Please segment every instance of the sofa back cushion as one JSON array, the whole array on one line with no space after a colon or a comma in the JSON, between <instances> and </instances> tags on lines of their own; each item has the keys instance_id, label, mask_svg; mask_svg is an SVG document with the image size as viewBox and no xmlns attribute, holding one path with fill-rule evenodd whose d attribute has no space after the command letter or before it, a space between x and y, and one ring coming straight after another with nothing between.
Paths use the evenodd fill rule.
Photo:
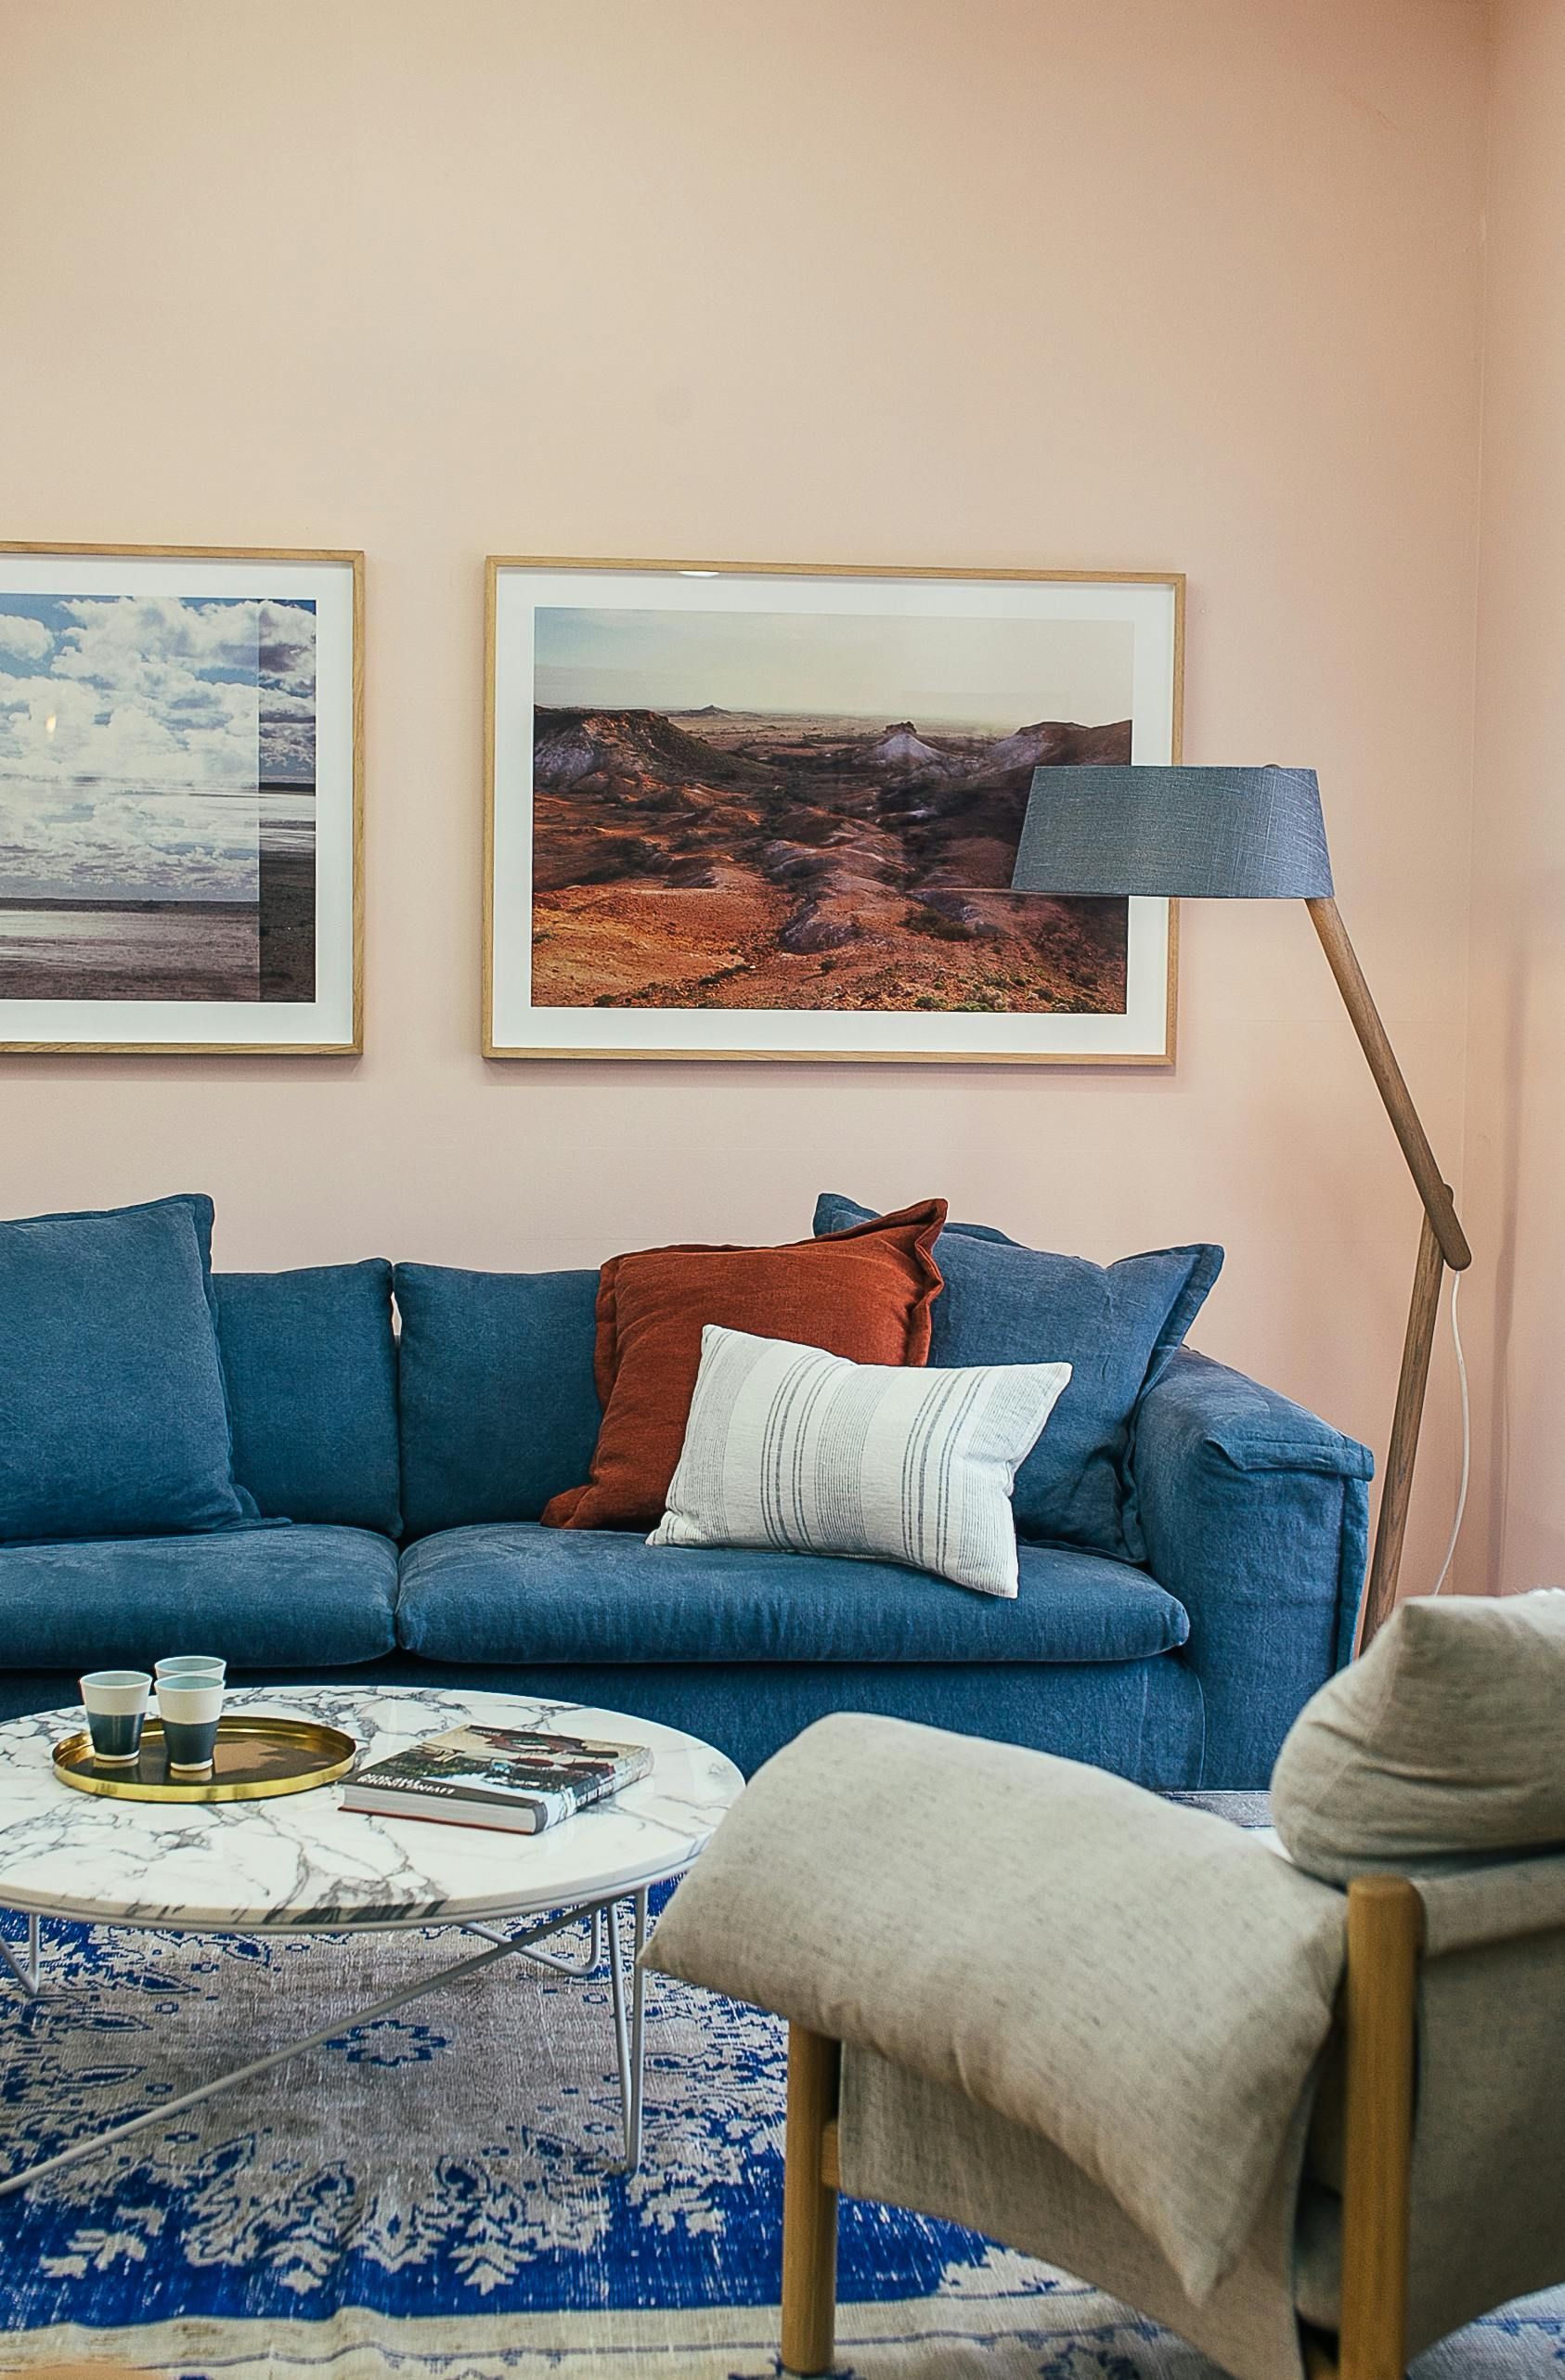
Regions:
<instances>
[{"instance_id":1,"label":"sofa back cushion","mask_svg":"<svg viewBox=\"0 0 1565 2380\"><path fill-rule=\"evenodd\" d=\"M401 1319L400 1415L404 1527L409 1538L467 1524L537 1520L550 1497L588 1477L601 1413L594 1379L597 1270L535 1274L493 1273L407 1262L395 1267L395 1296Z\"/></svg>"},{"instance_id":2,"label":"sofa back cushion","mask_svg":"<svg viewBox=\"0 0 1565 2380\"><path fill-rule=\"evenodd\" d=\"M0 1224L0 1541L20 1542L160 1535L224 1528L254 1518L254 1507L237 1486L210 1279L211 1200L192 1194L106 1212L57 1214Z\"/></svg>"},{"instance_id":3,"label":"sofa back cushion","mask_svg":"<svg viewBox=\"0 0 1565 2380\"><path fill-rule=\"evenodd\" d=\"M372 1260L353 1264L213 1275L219 1334L232 1419L236 1473L263 1513L300 1522L346 1524L395 1537L401 1530L396 1370L389 1261Z\"/></svg>"},{"instance_id":4,"label":"sofa back cushion","mask_svg":"<svg viewBox=\"0 0 1565 2380\"><path fill-rule=\"evenodd\" d=\"M1135 1406L1183 1340L1222 1263L1222 1248L1200 1244L1132 1256L1109 1265L1025 1248L989 1226L947 1223L934 1248L946 1287L934 1305L928 1362L932 1369L1063 1361L1073 1375L1042 1436L1017 1471L1012 1498L1015 1528L1023 1537L1069 1544L1141 1563L1146 1557L1129 1470ZM835 1233L867 1219L872 1211L839 1195L824 1194L818 1199L813 1224L817 1234Z\"/></svg>"},{"instance_id":5,"label":"sofa back cushion","mask_svg":"<svg viewBox=\"0 0 1565 2380\"><path fill-rule=\"evenodd\" d=\"M1505 1597L1427 1597L1404 1603L1361 1659L1321 1688L1296 1720L1279 1753L1272 1780L1273 1822L1297 1865L1339 1883L1357 1873L1565 1845L1565 1762L1559 1753L1565 1710L1565 1591L1552 1588Z\"/></svg>"}]
</instances>

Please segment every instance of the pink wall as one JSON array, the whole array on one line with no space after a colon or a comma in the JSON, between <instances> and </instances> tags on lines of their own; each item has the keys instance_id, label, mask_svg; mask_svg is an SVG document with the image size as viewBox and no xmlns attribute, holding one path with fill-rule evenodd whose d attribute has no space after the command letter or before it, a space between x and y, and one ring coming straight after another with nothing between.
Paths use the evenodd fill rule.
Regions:
<instances>
[{"instance_id":1,"label":"pink wall","mask_svg":"<svg viewBox=\"0 0 1565 2380\"><path fill-rule=\"evenodd\" d=\"M1565 1274L1559 1256L1565 1175L1565 10L1554 0L1501 0L1493 23L1493 114L1488 198L1481 547L1472 935L1468 1203L1476 1257L1471 1297L1478 1398L1477 1498L1463 1584L1519 1590L1565 1578L1565 1466L1560 1455L1560 1416L1565 1407Z\"/></svg>"},{"instance_id":2,"label":"pink wall","mask_svg":"<svg viewBox=\"0 0 1565 2380\"><path fill-rule=\"evenodd\" d=\"M0 1060L0 1212L211 1186L224 1265L277 1265L380 1251L503 1266L588 1261L648 1239L798 1234L822 1184L891 1204L929 1190L1029 1237L1098 1255L1214 1235L1231 1253L1198 1338L1384 1446L1416 1228L1414 1197L1302 912L1188 909L1176 1074L491 1064L477 1056L482 555L487 550L1184 570L1190 576L1186 757L1313 762L1326 786L1342 904L1442 1158L1459 1169L1464 1096L1484 52L1481 12L1458 0L900 0L895 8L823 0L580 0L568 9L481 0L276 0L260 11L181 0L7 0L0 63L0 324L12 366L0 385L0 516L16 537L363 545L369 551L369 1045L363 1061ZM1442 1375L1409 1563L1412 1585L1442 1540L1452 1442Z\"/></svg>"}]
</instances>

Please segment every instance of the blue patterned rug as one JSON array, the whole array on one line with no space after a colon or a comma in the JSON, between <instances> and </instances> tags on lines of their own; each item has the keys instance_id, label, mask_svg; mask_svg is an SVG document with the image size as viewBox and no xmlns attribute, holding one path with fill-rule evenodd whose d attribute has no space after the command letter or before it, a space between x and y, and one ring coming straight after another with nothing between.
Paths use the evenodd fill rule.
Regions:
<instances>
[{"instance_id":1,"label":"blue patterned rug","mask_svg":"<svg viewBox=\"0 0 1565 2380\"><path fill-rule=\"evenodd\" d=\"M647 2152L639 2176L614 2176L618 2118L606 1982L575 1983L509 1964L431 1996L0 2205L0 2370L98 2356L158 2374L265 2380L317 2374L337 2380L766 2380L776 2372L782 2131L783 2031L759 2014L661 1981L650 1994ZM45 1927L45 1996L32 2001L0 1982L0 2168L8 2171L349 2010L455 1955L450 1935L225 1942ZM875 2380L1209 2380L1210 2367L1170 2335L1080 2284L957 2229L890 2210L845 2202L841 2257L841 2368ZM1429 2380L1565 2380L1565 2294L1495 2316L1424 2360Z\"/></svg>"}]
</instances>

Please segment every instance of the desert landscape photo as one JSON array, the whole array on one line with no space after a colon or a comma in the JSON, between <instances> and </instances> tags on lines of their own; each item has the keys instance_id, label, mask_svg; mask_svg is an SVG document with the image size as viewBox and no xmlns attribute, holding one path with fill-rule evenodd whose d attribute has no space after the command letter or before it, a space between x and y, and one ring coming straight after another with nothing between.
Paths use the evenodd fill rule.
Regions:
<instances>
[{"instance_id":1,"label":"desert landscape photo","mask_svg":"<svg viewBox=\"0 0 1565 2380\"><path fill-rule=\"evenodd\" d=\"M538 1006L1101 1014L1125 1010L1126 902L1012 894L1008 888L1035 768L1131 758L1130 629L1116 623L569 609L537 613L533 765L532 998Z\"/></svg>"}]
</instances>

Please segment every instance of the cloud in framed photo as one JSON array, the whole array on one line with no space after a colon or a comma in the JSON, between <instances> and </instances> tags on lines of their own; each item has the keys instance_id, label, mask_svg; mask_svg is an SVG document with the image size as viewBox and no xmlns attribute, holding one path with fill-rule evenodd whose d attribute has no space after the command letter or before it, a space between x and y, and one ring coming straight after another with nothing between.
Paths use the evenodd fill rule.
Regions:
<instances>
[{"instance_id":1,"label":"cloud in framed photo","mask_svg":"<svg viewBox=\"0 0 1565 2380\"><path fill-rule=\"evenodd\" d=\"M0 599L0 653L29 662L37 662L46 657L53 650L55 640L51 631L41 620L4 609L4 599Z\"/></svg>"},{"instance_id":2,"label":"cloud in framed photo","mask_svg":"<svg viewBox=\"0 0 1565 2380\"><path fill-rule=\"evenodd\" d=\"M259 685L258 775L263 786L313 787L316 774L317 679L315 610L313 604L263 602L259 608L257 651Z\"/></svg>"},{"instance_id":3,"label":"cloud in framed photo","mask_svg":"<svg viewBox=\"0 0 1565 2380\"><path fill-rule=\"evenodd\" d=\"M255 783L259 702L257 687L227 680L207 681L187 673L166 676L156 688L123 689L66 676L25 678L0 670L0 784L23 779L63 785L86 781L141 782L153 773L162 783L197 786L220 783L238 787Z\"/></svg>"},{"instance_id":4,"label":"cloud in framed photo","mask_svg":"<svg viewBox=\"0 0 1565 2380\"><path fill-rule=\"evenodd\" d=\"M255 900L258 887L263 705L278 707L266 744L293 752L284 774L313 777L313 724L297 718L313 682L313 623L308 607L264 605L252 600L61 596L6 599L7 644L0 649L0 887L9 899ZM261 618L266 611L273 684L262 692Z\"/></svg>"},{"instance_id":5,"label":"cloud in framed photo","mask_svg":"<svg viewBox=\"0 0 1565 2380\"><path fill-rule=\"evenodd\" d=\"M7 600L6 617L17 646L37 647L36 627L49 640L45 649L0 658L0 783L94 781L190 786L254 783L260 695L258 655L260 606L254 601L164 597L59 598ZM25 673L19 664L45 659L47 672Z\"/></svg>"},{"instance_id":6,"label":"cloud in framed photo","mask_svg":"<svg viewBox=\"0 0 1565 2380\"><path fill-rule=\"evenodd\" d=\"M258 889L258 832L254 801L197 794L123 793L84 788L73 795L56 788L17 788L0 780L0 885L7 898L23 899L254 901Z\"/></svg>"},{"instance_id":7,"label":"cloud in framed photo","mask_svg":"<svg viewBox=\"0 0 1565 2380\"><path fill-rule=\"evenodd\" d=\"M257 665L262 685L273 694L314 705L317 669L315 605L269 601L261 604L258 624Z\"/></svg>"},{"instance_id":8,"label":"cloud in framed photo","mask_svg":"<svg viewBox=\"0 0 1565 2380\"><path fill-rule=\"evenodd\" d=\"M194 599L152 594L58 598L60 611L76 626L74 650L82 658L82 676L110 672L116 657L136 660L179 657L206 666L254 671L259 605L252 600L224 597ZM59 666L71 666L63 655Z\"/></svg>"}]
</instances>

